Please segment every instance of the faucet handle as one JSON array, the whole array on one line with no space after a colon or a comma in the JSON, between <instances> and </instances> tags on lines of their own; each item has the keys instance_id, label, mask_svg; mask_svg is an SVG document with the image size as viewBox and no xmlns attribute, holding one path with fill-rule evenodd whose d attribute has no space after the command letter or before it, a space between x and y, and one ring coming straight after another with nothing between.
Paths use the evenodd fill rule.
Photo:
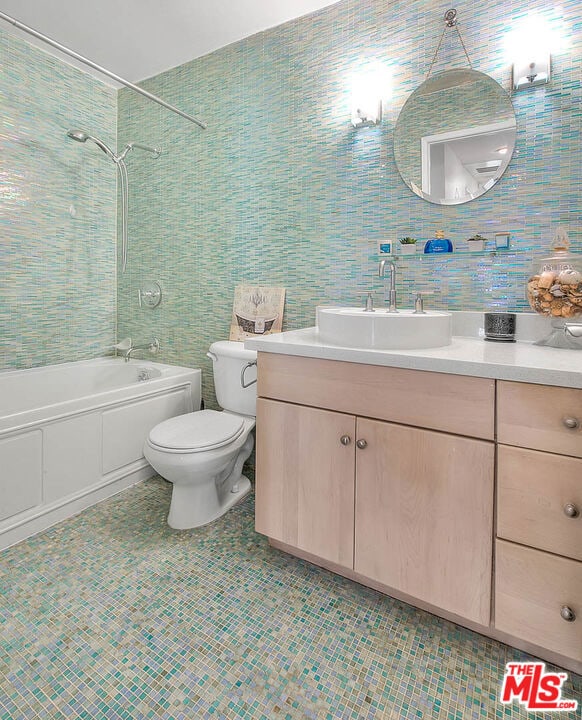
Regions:
<instances>
[{"instance_id":1,"label":"faucet handle","mask_svg":"<svg viewBox=\"0 0 582 720\"><path fill-rule=\"evenodd\" d=\"M414 310L414 314L426 314L426 311L424 309L424 297L433 295L435 293L432 291L416 291L416 297L414 305L415 309Z\"/></svg>"},{"instance_id":2,"label":"faucet handle","mask_svg":"<svg viewBox=\"0 0 582 720\"><path fill-rule=\"evenodd\" d=\"M374 305L374 300L373 296L376 292L372 290L373 291L367 291L358 293L361 297L366 297L365 304L364 312L375 312Z\"/></svg>"},{"instance_id":3,"label":"faucet handle","mask_svg":"<svg viewBox=\"0 0 582 720\"><path fill-rule=\"evenodd\" d=\"M127 337L122 340L116 344L111 347L117 351L121 351L125 352L126 351L130 348L132 347L132 341L131 337Z\"/></svg>"}]
</instances>

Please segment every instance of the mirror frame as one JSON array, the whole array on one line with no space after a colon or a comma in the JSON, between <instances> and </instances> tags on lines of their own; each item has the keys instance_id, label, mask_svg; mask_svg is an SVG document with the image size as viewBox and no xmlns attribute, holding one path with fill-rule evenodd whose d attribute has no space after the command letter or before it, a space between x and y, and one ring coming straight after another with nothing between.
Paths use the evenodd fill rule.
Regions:
<instances>
[{"instance_id":1,"label":"mirror frame","mask_svg":"<svg viewBox=\"0 0 582 720\"><path fill-rule=\"evenodd\" d=\"M495 185L504 174L512 159L516 144L517 126L515 111L510 95L503 87L487 74L469 68L454 68L431 75L408 97L399 114L394 127L393 137L395 162L403 182L417 196L433 204L448 205L464 204L482 196ZM436 153L441 143L443 156L447 151L445 145L454 141L461 142L477 135L489 136L489 142L498 132L507 151L495 171L483 184L472 190L466 185L463 197L447 197L445 190L437 196L430 194L430 163L428 153L433 145ZM474 86L477 82L486 83L486 87L477 91L472 88L472 96L462 98L460 119L464 122L465 128L453 119L451 127L440 122L440 127L424 127L421 121L419 129L413 136L413 141L419 140L418 152L420 156L418 163L420 176L413 177L414 173L407 165L411 156L409 143L408 157L405 156L404 143L399 140L407 136L404 127L408 128L417 123L420 98L453 89L460 90L464 84ZM477 109L476 125L466 127L467 114L466 107L476 96L481 104ZM495 106L495 114L489 113L483 99L487 100L486 89L491 91L491 104ZM443 186L447 183L442 160L443 171L441 177ZM434 105L438 98L431 98L431 110L434 117ZM487 174L485 167L474 171ZM512 137L508 138L507 133L513 129ZM497 160L484 160L493 164Z\"/></svg>"}]
</instances>

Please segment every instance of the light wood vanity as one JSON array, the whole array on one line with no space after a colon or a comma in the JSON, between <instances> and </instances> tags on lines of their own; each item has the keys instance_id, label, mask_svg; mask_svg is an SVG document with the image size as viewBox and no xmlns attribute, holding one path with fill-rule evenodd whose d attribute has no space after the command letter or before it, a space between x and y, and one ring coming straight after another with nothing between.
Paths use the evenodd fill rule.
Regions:
<instances>
[{"instance_id":1,"label":"light wood vanity","mask_svg":"<svg viewBox=\"0 0 582 720\"><path fill-rule=\"evenodd\" d=\"M525 383L259 351L258 376L256 495L256 529L278 548L580 673L582 668L582 434L577 418L582 418L582 391Z\"/></svg>"}]
</instances>

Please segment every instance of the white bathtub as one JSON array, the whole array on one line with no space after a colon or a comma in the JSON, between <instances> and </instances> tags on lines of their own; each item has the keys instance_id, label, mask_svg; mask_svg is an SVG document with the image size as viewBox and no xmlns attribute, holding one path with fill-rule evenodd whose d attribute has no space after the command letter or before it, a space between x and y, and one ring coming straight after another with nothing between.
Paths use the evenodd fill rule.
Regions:
<instances>
[{"instance_id":1,"label":"white bathtub","mask_svg":"<svg viewBox=\"0 0 582 720\"><path fill-rule=\"evenodd\" d=\"M122 359L99 359L33 369L0 372L0 549L19 541L155 473L143 458L142 449L146 435L152 427L162 420L200 408L201 370L133 360L126 364Z\"/></svg>"}]
</instances>

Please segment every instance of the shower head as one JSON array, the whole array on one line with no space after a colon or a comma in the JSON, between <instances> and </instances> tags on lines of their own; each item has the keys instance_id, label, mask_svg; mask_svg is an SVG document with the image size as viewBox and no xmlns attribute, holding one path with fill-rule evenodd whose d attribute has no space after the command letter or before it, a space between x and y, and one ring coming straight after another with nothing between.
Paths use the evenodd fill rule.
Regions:
<instances>
[{"instance_id":1,"label":"shower head","mask_svg":"<svg viewBox=\"0 0 582 720\"><path fill-rule=\"evenodd\" d=\"M88 139L88 135L85 133L79 130L70 130L66 133L68 137L75 140L79 142L84 142Z\"/></svg>"},{"instance_id":2,"label":"shower head","mask_svg":"<svg viewBox=\"0 0 582 720\"><path fill-rule=\"evenodd\" d=\"M93 142L107 155L117 163L118 158L108 146L102 141L78 129L72 129L67 132L68 137L78 142L85 142L90 139Z\"/></svg>"}]
</instances>

